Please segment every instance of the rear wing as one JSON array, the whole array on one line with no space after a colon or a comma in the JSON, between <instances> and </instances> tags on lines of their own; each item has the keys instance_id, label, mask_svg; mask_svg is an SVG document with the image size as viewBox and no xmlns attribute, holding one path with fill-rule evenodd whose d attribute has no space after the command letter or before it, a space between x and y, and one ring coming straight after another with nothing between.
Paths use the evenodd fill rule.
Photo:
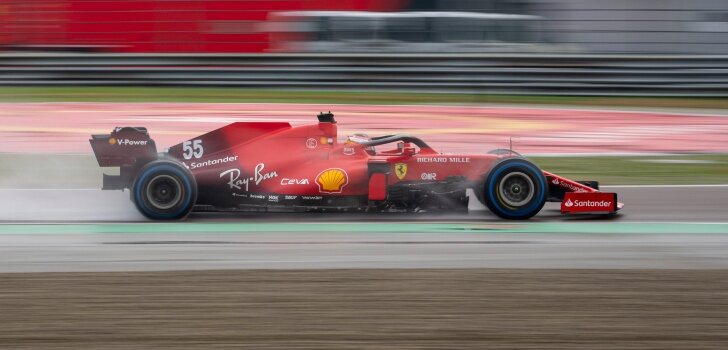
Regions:
<instances>
[{"instance_id":1,"label":"rear wing","mask_svg":"<svg viewBox=\"0 0 728 350\"><path fill-rule=\"evenodd\" d=\"M145 164L158 158L155 142L150 137L146 128L140 127L117 127L109 134L99 134L91 136L90 143L99 166L104 167L120 167L120 175L114 176L104 174L103 183L103 189L121 189L128 188L133 178L135 171Z\"/></svg>"}]
</instances>

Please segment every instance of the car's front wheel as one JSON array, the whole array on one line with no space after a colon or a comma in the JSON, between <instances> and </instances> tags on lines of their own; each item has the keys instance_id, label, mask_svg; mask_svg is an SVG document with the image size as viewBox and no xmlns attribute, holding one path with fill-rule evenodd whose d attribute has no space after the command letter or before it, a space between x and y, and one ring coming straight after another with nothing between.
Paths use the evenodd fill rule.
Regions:
<instances>
[{"instance_id":1,"label":"car's front wheel","mask_svg":"<svg viewBox=\"0 0 728 350\"><path fill-rule=\"evenodd\" d=\"M544 206L548 192L547 183L542 171L532 163L522 158L511 158L498 163L485 178L483 189L483 200L488 208L497 216L507 219L519 220L531 218L539 212Z\"/></svg>"},{"instance_id":2,"label":"car's front wheel","mask_svg":"<svg viewBox=\"0 0 728 350\"><path fill-rule=\"evenodd\" d=\"M180 219L189 214L195 203L197 195L197 188L195 180L191 172L176 162L168 160L156 160L144 166L139 172L132 186L131 197L137 208L144 216L154 220L171 220Z\"/></svg>"}]
</instances>

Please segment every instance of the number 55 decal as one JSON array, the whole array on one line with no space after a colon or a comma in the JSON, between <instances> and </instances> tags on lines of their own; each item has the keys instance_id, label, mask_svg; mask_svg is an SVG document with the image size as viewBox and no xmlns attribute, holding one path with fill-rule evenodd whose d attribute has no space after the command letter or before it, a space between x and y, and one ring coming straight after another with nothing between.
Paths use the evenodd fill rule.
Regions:
<instances>
[{"instance_id":1,"label":"number 55 decal","mask_svg":"<svg viewBox=\"0 0 728 350\"><path fill-rule=\"evenodd\" d=\"M187 141L183 142L183 155L184 159L188 160L193 158L199 158L203 156L204 150L202 144L202 140L195 140L191 141Z\"/></svg>"}]
</instances>

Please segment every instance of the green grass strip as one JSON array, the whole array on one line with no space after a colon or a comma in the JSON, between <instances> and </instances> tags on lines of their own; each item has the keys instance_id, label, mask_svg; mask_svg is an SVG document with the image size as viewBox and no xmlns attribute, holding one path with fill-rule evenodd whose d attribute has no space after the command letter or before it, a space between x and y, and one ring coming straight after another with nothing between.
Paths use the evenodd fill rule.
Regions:
<instances>
[{"instance_id":1,"label":"green grass strip","mask_svg":"<svg viewBox=\"0 0 728 350\"><path fill-rule=\"evenodd\" d=\"M728 154L684 154L682 155L616 156L581 156L529 157L541 168L565 177L577 180L595 180L604 185L653 184L728 184Z\"/></svg>"},{"instance_id":2,"label":"green grass strip","mask_svg":"<svg viewBox=\"0 0 728 350\"><path fill-rule=\"evenodd\" d=\"M695 108L728 108L728 98L675 97L569 96L509 95L449 93L372 92L368 91L311 91L235 88L159 87L131 87L95 86L72 87L0 87L0 102L218 102L293 103L386 104L494 103L517 104L545 104L595 106Z\"/></svg>"}]
</instances>

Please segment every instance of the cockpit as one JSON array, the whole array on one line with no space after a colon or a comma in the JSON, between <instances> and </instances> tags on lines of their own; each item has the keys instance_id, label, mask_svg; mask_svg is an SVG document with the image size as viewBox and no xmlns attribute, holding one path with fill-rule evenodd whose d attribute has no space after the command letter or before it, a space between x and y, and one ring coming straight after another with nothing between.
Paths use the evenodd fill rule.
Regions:
<instances>
[{"instance_id":1,"label":"cockpit","mask_svg":"<svg viewBox=\"0 0 728 350\"><path fill-rule=\"evenodd\" d=\"M346 145L350 145L354 144L360 146L365 152L371 156L412 156L418 154L438 154L429 145L419 138L406 134L388 135L376 137L371 137L362 133L358 133L347 137ZM317 117L320 124L336 125L336 121L333 114L330 111L326 113L322 111ZM344 146L344 154L350 155L355 153L354 149Z\"/></svg>"},{"instance_id":2,"label":"cockpit","mask_svg":"<svg viewBox=\"0 0 728 350\"><path fill-rule=\"evenodd\" d=\"M371 156L412 156L416 154L437 154L428 144L419 138L404 134L394 135L388 135L370 138L364 134L355 134L347 138L347 143L355 143L359 145Z\"/></svg>"}]
</instances>

